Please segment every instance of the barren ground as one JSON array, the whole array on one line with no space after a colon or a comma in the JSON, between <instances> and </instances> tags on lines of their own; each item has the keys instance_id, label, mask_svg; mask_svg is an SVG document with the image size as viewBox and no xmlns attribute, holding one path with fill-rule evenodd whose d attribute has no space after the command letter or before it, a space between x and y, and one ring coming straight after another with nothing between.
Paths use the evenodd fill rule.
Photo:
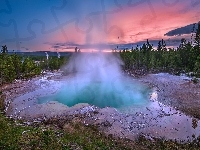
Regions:
<instances>
[{"instance_id":1,"label":"barren ground","mask_svg":"<svg viewBox=\"0 0 200 150\"><path fill-rule=\"evenodd\" d=\"M124 137L132 139L142 132L150 133L150 136L160 137L166 135L171 139L186 139L188 135L190 136L194 134L198 137L200 130L200 128L193 124L193 122L196 122L197 126L200 118L200 83L194 84L190 78L182 76L175 76L165 73L153 74L149 74L145 76L141 76L138 80L150 87L156 89L158 95L157 100L163 104L181 111L175 111L168 108L168 112L163 112L164 106L159 106L159 110L155 112L154 111L154 107L145 107L145 112L137 112L134 114L130 115L118 113L114 108L106 108L100 109L96 107L85 104L79 104L69 108L69 107L54 101L44 104L37 104L37 100L36 97L47 94L53 94L59 89L60 81L70 78L70 76L63 76L58 72L54 74L50 73L43 77L37 77L27 81L22 81L20 80L2 87L3 92L6 96L6 114L9 116L20 119L22 118L29 121L34 119L34 120L50 118L50 122L54 121L58 123L63 129L67 130L70 128L66 120L70 120L73 122L81 122L87 125L89 124L98 126L100 130L109 135L112 135L118 137ZM169 116L171 116L175 121L173 123L169 122ZM184 114L191 116L191 119L185 118ZM179 125L180 120L185 125ZM194 117L199 119L194 121ZM174 119L176 116L178 121ZM34 94L36 90L37 95ZM166 126L166 120L168 123Z\"/></svg>"},{"instance_id":2,"label":"barren ground","mask_svg":"<svg viewBox=\"0 0 200 150\"><path fill-rule=\"evenodd\" d=\"M158 101L162 102L162 103L175 108L187 114L197 118L200 119L200 81L196 84L193 83L190 78L182 76L176 76L164 73L159 73L161 74L151 74L144 76L139 79L147 84L151 87L156 87L158 92Z\"/></svg>"}]
</instances>

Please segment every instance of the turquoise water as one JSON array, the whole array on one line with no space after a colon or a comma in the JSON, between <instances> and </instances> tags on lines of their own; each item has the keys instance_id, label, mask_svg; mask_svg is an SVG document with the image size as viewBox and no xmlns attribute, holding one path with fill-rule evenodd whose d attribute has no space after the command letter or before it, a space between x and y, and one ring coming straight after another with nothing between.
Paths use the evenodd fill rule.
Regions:
<instances>
[{"instance_id":1,"label":"turquoise water","mask_svg":"<svg viewBox=\"0 0 200 150\"><path fill-rule=\"evenodd\" d=\"M51 101L57 101L66 105L70 107L76 105L74 104L82 103L86 103L97 106L101 108L108 107L120 108L126 106L132 105L136 105L138 106L147 104L150 90L146 87L142 85L131 80L124 79L123 82L121 80L117 81L103 82L86 82L84 81L74 82L74 80L68 82L61 88L59 92L58 92L54 95L43 97L38 98L38 103L45 103Z\"/></svg>"}]
</instances>

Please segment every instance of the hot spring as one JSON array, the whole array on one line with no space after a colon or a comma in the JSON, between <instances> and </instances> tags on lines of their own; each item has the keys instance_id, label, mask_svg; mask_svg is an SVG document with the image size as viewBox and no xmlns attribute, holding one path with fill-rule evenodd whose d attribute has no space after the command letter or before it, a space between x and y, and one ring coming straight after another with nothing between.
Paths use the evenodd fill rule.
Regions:
<instances>
[{"instance_id":1,"label":"hot spring","mask_svg":"<svg viewBox=\"0 0 200 150\"><path fill-rule=\"evenodd\" d=\"M38 100L39 104L44 103L51 101L57 101L66 105L70 107L80 103L86 103L100 107L100 108L109 107L119 108L129 106L131 105L138 106L146 105L148 102L148 98L150 91L147 87L139 83L133 79L127 76L122 73L121 68L122 63L118 56L108 53L98 53L77 53L71 57L70 61L64 69L72 76L63 81L63 85L60 89L56 94L39 98Z\"/></svg>"},{"instance_id":2,"label":"hot spring","mask_svg":"<svg viewBox=\"0 0 200 150\"><path fill-rule=\"evenodd\" d=\"M163 92L159 92L160 90L164 91L163 88L171 88L166 86L159 86L154 89L149 89L145 83L149 83L144 79L142 80L134 79L124 74L121 68L122 63L118 56L110 53L77 53L72 56L69 62L64 69L69 73L66 77L61 75L62 72L50 73L45 74L42 78L36 78L26 83L32 84L36 87L35 90L29 92L21 95L13 100L7 108L7 115L21 119L22 118L29 121L38 121L45 120L52 117L66 117L77 114L89 114L84 116L82 121L86 125L92 124L99 125L109 134L132 139L142 133L154 137L166 137L167 139L186 140L193 140L193 136L198 137L200 134L199 120L192 118L173 108L165 105L158 101L159 94L162 99ZM171 85L176 85L180 84L180 77L164 74L153 74L149 76L147 81L154 78L160 81L164 85L170 81L173 81ZM105 123L110 124L108 127ZM79 103L89 103L87 104L81 104ZM77 118L72 117L76 120Z\"/></svg>"}]
</instances>

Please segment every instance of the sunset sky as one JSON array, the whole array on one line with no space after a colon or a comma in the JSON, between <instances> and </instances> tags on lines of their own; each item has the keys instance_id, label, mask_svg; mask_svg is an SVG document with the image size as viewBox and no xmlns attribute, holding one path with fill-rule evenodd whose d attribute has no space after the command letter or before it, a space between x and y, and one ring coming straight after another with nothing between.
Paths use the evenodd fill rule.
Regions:
<instances>
[{"instance_id":1,"label":"sunset sky","mask_svg":"<svg viewBox=\"0 0 200 150\"><path fill-rule=\"evenodd\" d=\"M9 50L32 51L67 51L74 50L76 46L82 50L105 50L112 49L117 47L122 48L128 48L143 44L148 39L155 46L157 46L158 40L165 39L168 46L178 46L181 38L191 39L191 34L183 34L186 28L182 28L186 26L200 21L200 0L0 0L0 45L7 45ZM180 34L172 36L166 33L177 28L181 28L178 32L182 32Z\"/></svg>"}]
</instances>

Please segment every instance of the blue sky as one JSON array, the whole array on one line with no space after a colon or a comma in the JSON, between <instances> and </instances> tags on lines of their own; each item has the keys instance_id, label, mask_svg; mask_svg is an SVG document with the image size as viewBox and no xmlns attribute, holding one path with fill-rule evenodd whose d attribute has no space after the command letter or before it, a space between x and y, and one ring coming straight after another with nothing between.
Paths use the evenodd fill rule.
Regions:
<instances>
[{"instance_id":1,"label":"blue sky","mask_svg":"<svg viewBox=\"0 0 200 150\"><path fill-rule=\"evenodd\" d=\"M178 34L175 36L170 36L166 34L172 30L186 26L193 23L200 21L200 0L134 0L56 0L0 0L0 44L5 45L6 44L9 50L33 51L48 51L69 51L74 50L75 46L90 51L93 49L111 49L117 46L131 47L140 44L148 39L156 46L158 40L164 39L168 42L168 46L176 46L179 44L179 40L184 37L190 39L191 34ZM183 27L180 33L185 30Z\"/></svg>"}]
</instances>

